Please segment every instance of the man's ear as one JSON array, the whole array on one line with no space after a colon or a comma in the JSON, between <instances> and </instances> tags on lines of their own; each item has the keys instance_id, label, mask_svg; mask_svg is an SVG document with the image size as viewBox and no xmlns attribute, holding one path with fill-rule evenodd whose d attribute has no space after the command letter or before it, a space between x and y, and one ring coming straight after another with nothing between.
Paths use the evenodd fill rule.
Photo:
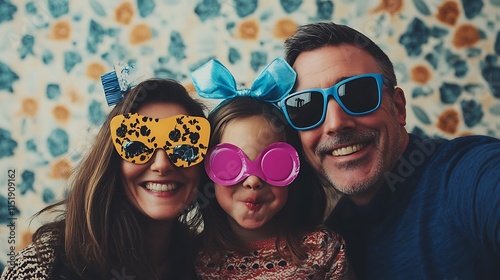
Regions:
<instances>
[{"instance_id":1,"label":"man's ear","mask_svg":"<svg viewBox=\"0 0 500 280\"><path fill-rule=\"evenodd\" d=\"M394 99L395 111L398 123L402 126L406 126L406 101L405 97L404 92L401 88L397 87L394 90Z\"/></svg>"}]
</instances>

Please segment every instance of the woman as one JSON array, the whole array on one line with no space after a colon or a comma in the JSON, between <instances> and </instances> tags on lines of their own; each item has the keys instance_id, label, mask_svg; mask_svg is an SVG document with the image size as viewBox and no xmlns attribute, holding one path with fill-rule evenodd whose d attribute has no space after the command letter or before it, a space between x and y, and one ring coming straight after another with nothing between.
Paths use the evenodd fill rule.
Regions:
<instances>
[{"instance_id":1,"label":"woman","mask_svg":"<svg viewBox=\"0 0 500 280\"><path fill-rule=\"evenodd\" d=\"M195 199L203 167L200 163L206 152L210 128L204 116L203 106L190 97L183 86L172 80L151 79L138 84L112 110L96 137L87 155L76 169L70 184L70 192L67 199L44 209L38 214L56 211L62 211L57 221L44 225L35 232L32 244L18 254L14 266L5 267L2 279L26 278L49 279L125 279L188 279L195 278L193 266L195 255L191 240L200 221L196 213L187 220L187 214Z\"/></svg>"}]
</instances>

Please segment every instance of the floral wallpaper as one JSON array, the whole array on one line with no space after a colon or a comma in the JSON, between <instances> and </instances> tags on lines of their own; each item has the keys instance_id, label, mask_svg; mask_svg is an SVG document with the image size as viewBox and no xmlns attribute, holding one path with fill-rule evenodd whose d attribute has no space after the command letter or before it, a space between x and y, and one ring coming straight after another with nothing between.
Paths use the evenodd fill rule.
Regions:
<instances>
[{"instance_id":1,"label":"floral wallpaper","mask_svg":"<svg viewBox=\"0 0 500 280\"><path fill-rule=\"evenodd\" d=\"M45 206L64 197L69 174L91 143L93 136L109 111L100 82L100 75L113 70L113 64L123 61L135 61L142 72L141 77L167 77L179 80L195 95L188 73L212 58L217 58L228 67L240 84L249 86L259 71L274 58L283 54L282 42L301 24L326 20L349 25L368 35L386 51L394 62L399 85L405 90L407 102L407 130L424 136L452 138L462 135L483 134L500 137L500 0L279 0L274 1L242 0L111 0L107 1L31 0L0 0L0 165L0 271L12 254L29 243L31 234L46 219L29 221L32 215ZM210 107L214 101L207 101Z\"/></svg>"}]
</instances>

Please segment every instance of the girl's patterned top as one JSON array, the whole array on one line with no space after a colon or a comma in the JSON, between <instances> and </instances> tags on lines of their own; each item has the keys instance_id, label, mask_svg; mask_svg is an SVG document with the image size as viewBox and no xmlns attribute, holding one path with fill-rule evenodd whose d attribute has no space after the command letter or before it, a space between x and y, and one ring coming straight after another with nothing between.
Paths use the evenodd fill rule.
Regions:
<instances>
[{"instance_id":1,"label":"girl's patterned top","mask_svg":"<svg viewBox=\"0 0 500 280\"><path fill-rule=\"evenodd\" d=\"M307 234L303 239L303 243L306 248L306 258L300 267L282 258L276 249L275 238L249 243L251 253L247 255L231 252L225 253L222 263L218 263L202 251L199 255L196 265L197 272L202 279L280 279L352 279L352 274L347 261L345 251L345 242L340 235L328 230L318 230Z\"/></svg>"}]
</instances>

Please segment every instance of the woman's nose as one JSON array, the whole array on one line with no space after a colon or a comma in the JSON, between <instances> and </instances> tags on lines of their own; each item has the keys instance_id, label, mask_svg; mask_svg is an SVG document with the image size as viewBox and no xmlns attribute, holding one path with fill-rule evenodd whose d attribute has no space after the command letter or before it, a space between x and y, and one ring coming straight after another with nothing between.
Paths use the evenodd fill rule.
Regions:
<instances>
[{"instance_id":1,"label":"woman's nose","mask_svg":"<svg viewBox=\"0 0 500 280\"><path fill-rule=\"evenodd\" d=\"M166 152L162 149L157 149L154 153L150 161L152 161L150 168L153 171L157 172L161 175L168 173L168 172L173 170L176 168L174 164L171 161Z\"/></svg>"}]
</instances>

